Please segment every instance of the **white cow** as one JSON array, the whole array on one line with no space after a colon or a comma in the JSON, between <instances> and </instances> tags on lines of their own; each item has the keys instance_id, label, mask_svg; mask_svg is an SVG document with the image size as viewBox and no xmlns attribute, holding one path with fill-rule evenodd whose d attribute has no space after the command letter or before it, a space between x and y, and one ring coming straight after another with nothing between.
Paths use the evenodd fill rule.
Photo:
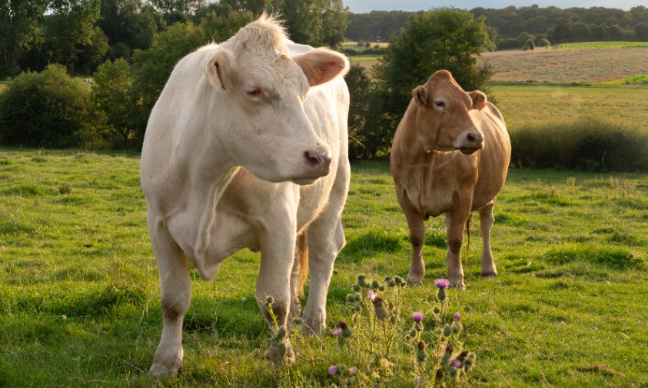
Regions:
<instances>
[{"instance_id":1,"label":"white cow","mask_svg":"<svg viewBox=\"0 0 648 388\"><path fill-rule=\"evenodd\" d=\"M347 195L350 173L347 152L348 89L342 77L348 69L348 60L336 52L296 44L288 40L282 27L273 18L264 16L242 29L226 43L208 45L185 57L175 67L150 116L141 157L141 181L148 209L148 227L159 269L164 330L150 372L151 376L176 375L182 364L182 321L190 304L191 283L186 260L192 261L203 279L209 280L215 277L223 260L243 248L261 252L260 271L256 286L256 297L260 308L270 323L270 316L262 302L270 295L274 300L272 308L280 327L286 327L289 315L299 314L298 286L300 253L309 252L310 291L303 315L305 324L315 334L325 329L326 298L336 256L345 243L341 222L341 214ZM284 341L288 361L294 357L287 337Z\"/></svg>"}]
</instances>

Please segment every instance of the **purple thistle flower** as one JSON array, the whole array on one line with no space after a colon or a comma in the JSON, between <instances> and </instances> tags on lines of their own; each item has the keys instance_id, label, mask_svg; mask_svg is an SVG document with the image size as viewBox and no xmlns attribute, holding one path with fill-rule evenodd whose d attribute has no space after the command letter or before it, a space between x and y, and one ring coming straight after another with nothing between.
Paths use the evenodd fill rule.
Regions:
<instances>
[{"instance_id":1,"label":"purple thistle flower","mask_svg":"<svg viewBox=\"0 0 648 388\"><path fill-rule=\"evenodd\" d=\"M416 322L420 322L423 318L423 314L420 312L414 312L412 315L412 319Z\"/></svg>"},{"instance_id":2,"label":"purple thistle flower","mask_svg":"<svg viewBox=\"0 0 648 388\"><path fill-rule=\"evenodd\" d=\"M455 322L456 321L460 321L461 319L461 314L458 312L456 312L453 317L454 317Z\"/></svg>"},{"instance_id":3,"label":"purple thistle flower","mask_svg":"<svg viewBox=\"0 0 648 388\"><path fill-rule=\"evenodd\" d=\"M373 289L370 289L367 294L367 299L373 300L375 297L375 293Z\"/></svg>"},{"instance_id":4,"label":"purple thistle flower","mask_svg":"<svg viewBox=\"0 0 648 388\"><path fill-rule=\"evenodd\" d=\"M338 371L338 370L337 366L333 365L331 365L328 369L328 374L332 376L335 375Z\"/></svg>"},{"instance_id":5,"label":"purple thistle flower","mask_svg":"<svg viewBox=\"0 0 648 388\"><path fill-rule=\"evenodd\" d=\"M452 361L451 361L450 365L456 368L459 368L461 365L461 361L460 361L456 359Z\"/></svg>"},{"instance_id":6,"label":"purple thistle flower","mask_svg":"<svg viewBox=\"0 0 648 388\"><path fill-rule=\"evenodd\" d=\"M335 336L338 336L342 333L342 329L340 328L335 328L335 329L330 332Z\"/></svg>"},{"instance_id":7,"label":"purple thistle flower","mask_svg":"<svg viewBox=\"0 0 648 388\"><path fill-rule=\"evenodd\" d=\"M414 382L414 386L419 386L421 381L421 378L417 376L416 378L415 376Z\"/></svg>"},{"instance_id":8,"label":"purple thistle flower","mask_svg":"<svg viewBox=\"0 0 648 388\"><path fill-rule=\"evenodd\" d=\"M436 287L441 289L448 288L450 284L450 282L446 279L436 279L435 281L435 285Z\"/></svg>"}]
</instances>

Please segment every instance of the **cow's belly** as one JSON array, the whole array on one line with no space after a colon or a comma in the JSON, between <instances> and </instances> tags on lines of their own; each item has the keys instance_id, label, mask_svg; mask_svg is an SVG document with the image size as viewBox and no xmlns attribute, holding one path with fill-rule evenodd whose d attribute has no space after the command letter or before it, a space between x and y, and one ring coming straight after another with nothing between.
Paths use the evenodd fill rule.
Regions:
<instances>
[{"instance_id":1,"label":"cow's belly","mask_svg":"<svg viewBox=\"0 0 648 388\"><path fill-rule=\"evenodd\" d=\"M448 190L438 189L431 189L423 191L417 200L419 204L420 213L426 218L429 217L436 217L452 209L453 192Z\"/></svg>"}]
</instances>

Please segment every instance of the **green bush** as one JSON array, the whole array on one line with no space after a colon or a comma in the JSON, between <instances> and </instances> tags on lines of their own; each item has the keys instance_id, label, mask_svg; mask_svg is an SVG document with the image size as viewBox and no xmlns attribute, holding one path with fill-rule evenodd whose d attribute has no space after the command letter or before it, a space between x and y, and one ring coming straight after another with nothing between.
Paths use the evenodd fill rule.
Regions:
<instances>
[{"instance_id":1,"label":"green bush","mask_svg":"<svg viewBox=\"0 0 648 388\"><path fill-rule=\"evenodd\" d=\"M31 147L61 148L68 147L88 147L97 145L100 140L100 132L103 128L103 117L95 111L90 96L90 87L81 80L70 77L62 65L50 65L41 73L29 72L20 74L0 96L0 143L7 145L21 145Z\"/></svg>"},{"instance_id":2,"label":"green bush","mask_svg":"<svg viewBox=\"0 0 648 388\"><path fill-rule=\"evenodd\" d=\"M648 155L644 152L648 144L648 134L639 130L608 121L586 118L570 123L556 123L524 126L511 133L512 151L512 164L522 167L539 168L555 168L574 169L592 171L643 171L648 170Z\"/></svg>"}]
</instances>

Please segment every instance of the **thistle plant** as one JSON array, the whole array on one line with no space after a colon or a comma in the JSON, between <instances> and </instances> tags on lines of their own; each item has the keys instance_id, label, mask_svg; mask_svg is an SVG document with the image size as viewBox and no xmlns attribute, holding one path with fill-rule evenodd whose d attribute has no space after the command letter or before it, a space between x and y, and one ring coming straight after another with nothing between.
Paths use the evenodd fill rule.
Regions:
<instances>
[{"instance_id":1,"label":"thistle plant","mask_svg":"<svg viewBox=\"0 0 648 388\"><path fill-rule=\"evenodd\" d=\"M351 315L350 325L341 320L330 333L337 338L337 345L343 347L337 363L330 364L328 371L333 384L345 386L387 386L391 384L402 385L402 379L409 375L412 386L453 387L466 385L476 360L476 354L463 349L461 337L463 329L461 313L449 314L450 299L448 292L449 282L444 279L435 280L436 292L419 311L412 311L402 306L401 294L407 291L406 281L399 277L385 278L383 282L367 279L366 275L360 275L346 299Z\"/></svg>"}]
</instances>

